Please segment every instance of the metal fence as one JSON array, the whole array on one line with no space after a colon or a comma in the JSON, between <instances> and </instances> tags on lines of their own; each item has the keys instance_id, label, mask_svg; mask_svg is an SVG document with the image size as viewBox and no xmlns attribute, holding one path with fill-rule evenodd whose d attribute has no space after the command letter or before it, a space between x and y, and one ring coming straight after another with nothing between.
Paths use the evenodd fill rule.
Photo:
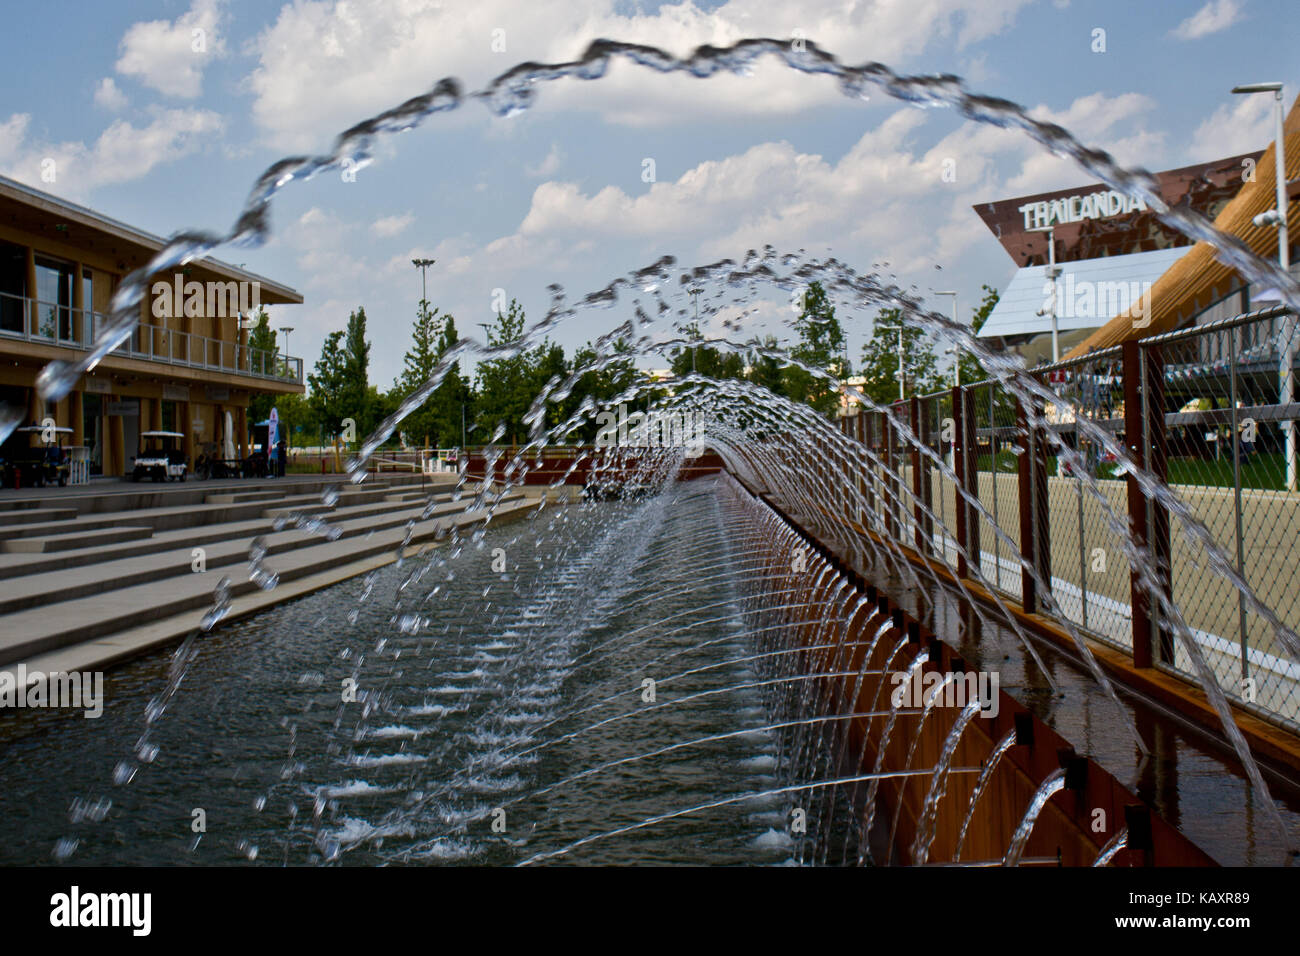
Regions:
<instances>
[{"instance_id":1,"label":"metal fence","mask_svg":"<svg viewBox=\"0 0 1300 956\"><path fill-rule=\"evenodd\" d=\"M1277 630L1231 579L1235 571L1286 629L1300 632L1300 457L1291 423L1300 416L1295 393L1296 317L1277 307L1134 342L1029 372L1053 393L1050 402L991 380L919 398L845 421L845 431L879 450L884 463L869 480L877 489L900 489L880 526L884 535L993 589L1030 612L1068 619L1095 638L1131 654L1135 663L1197 680L1190 649L1161 608L1161 592L1179 611L1196 646L1228 696L1236 703L1286 727L1300 729L1300 667L1279 644ZM944 461L955 481L929 462L918 463L917 449L898 439L882 442L898 421L912 422L921 443ZM1161 493L1149 496L1114 453L1116 448L1163 483ZM1137 542L1148 560L1135 570L1127 543ZM925 500L936 520L921 523L915 503ZM968 505L959 488L980 504Z\"/></svg>"},{"instance_id":2,"label":"metal fence","mask_svg":"<svg viewBox=\"0 0 1300 956\"><path fill-rule=\"evenodd\" d=\"M273 351L254 348L233 339L214 338L142 323L111 353L119 356L176 365L230 372L261 378L301 383L303 379L303 360ZM92 347L106 317L102 313L0 292L0 341L7 339L86 350Z\"/></svg>"}]
</instances>

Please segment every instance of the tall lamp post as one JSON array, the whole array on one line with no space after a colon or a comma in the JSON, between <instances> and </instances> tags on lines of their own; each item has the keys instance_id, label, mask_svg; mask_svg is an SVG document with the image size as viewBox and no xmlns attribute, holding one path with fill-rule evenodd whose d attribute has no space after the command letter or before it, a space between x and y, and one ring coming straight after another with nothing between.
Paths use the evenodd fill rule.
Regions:
<instances>
[{"instance_id":1,"label":"tall lamp post","mask_svg":"<svg viewBox=\"0 0 1300 956\"><path fill-rule=\"evenodd\" d=\"M1234 95L1272 92L1274 99L1275 138L1275 185L1276 209L1267 211L1253 218L1256 226L1274 225L1278 232L1278 260L1283 272L1289 272L1289 244L1287 220L1288 207L1286 173L1285 144L1283 125L1283 84L1278 81L1235 86L1231 91ZM1278 373L1279 379L1279 405L1289 405L1294 401L1295 317L1289 314L1283 321L1281 333L1282 339ZM1297 490L1297 442L1294 421L1288 419L1284 424L1286 432L1286 488L1292 491ZM1239 440L1235 434L1232 441Z\"/></svg>"},{"instance_id":2,"label":"tall lamp post","mask_svg":"<svg viewBox=\"0 0 1300 956\"><path fill-rule=\"evenodd\" d=\"M426 281L427 273L427 268L435 264L436 260L431 258L413 258L411 261L414 266L420 269L422 278L422 303L427 302L427 285Z\"/></svg>"},{"instance_id":3,"label":"tall lamp post","mask_svg":"<svg viewBox=\"0 0 1300 956\"><path fill-rule=\"evenodd\" d=\"M1058 298L1057 279L1061 273L1061 269L1057 266L1056 261L1054 233L1054 226L1031 228L1028 232L1046 232L1048 240L1049 263L1046 274L1051 283L1051 291L1050 306L1048 310L1039 309L1037 314L1041 316L1050 314L1052 342L1052 360L1054 364L1060 361L1060 354L1058 320Z\"/></svg>"},{"instance_id":4,"label":"tall lamp post","mask_svg":"<svg viewBox=\"0 0 1300 956\"><path fill-rule=\"evenodd\" d=\"M285 341L284 353L285 359L285 367L287 372L289 368L289 336L292 331L294 331L294 327L289 327L281 327L280 330L284 335Z\"/></svg>"},{"instance_id":5,"label":"tall lamp post","mask_svg":"<svg viewBox=\"0 0 1300 956\"><path fill-rule=\"evenodd\" d=\"M703 289L699 287L693 287L687 291L692 299L694 307L694 331L696 336L699 336L698 323L698 296L702 293ZM692 358L692 373L696 374L696 347L692 346L691 352Z\"/></svg>"}]
</instances>

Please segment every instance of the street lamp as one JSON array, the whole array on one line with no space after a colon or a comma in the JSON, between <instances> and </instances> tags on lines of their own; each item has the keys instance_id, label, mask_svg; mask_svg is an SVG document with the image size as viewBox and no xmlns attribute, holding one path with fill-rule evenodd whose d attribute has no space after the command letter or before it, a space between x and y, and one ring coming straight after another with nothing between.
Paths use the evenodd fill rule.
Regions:
<instances>
[{"instance_id":1,"label":"street lamp","mask_svg":"<svg viewBox=\"0 0 1300 956\"><path fill-rule=\"evenodd\" d=\"M694 307L694 331L697 338L699 334L698 323L698 297L704 290L697 286L689 289L688 292L692 299ZM692 373L696 374L696 347L692 346L691 352L692 358Z\"/></svg>"},{"instance_id":2,"label":"street lamp","mask_svg":"<svg viewBox=\"0 0 1300 956\"><path fill-rule=\"evenodd\" d=\"M904 351L903 336L904 326L900 324L899 326L885 326L877 328L886 331L898 331L898 356L899 366L898 370L899 392L899 402L905 401Z\"/></svg>"},{"instance_id":3,"label":"street lamp","mask_svg":"<svg viewBox=\"0 0 1300 956\"><path fill-rule=\"evenodd\" d=\"M1278 81L1235 86L1231 91L1234 95L1270 92L1274 95L1275 141L1275 186L1276 208L1254 218L1255 226L1274 225L1278 231L1278 261L1283 271L1289 273L1289 245L1287 219L1288 208L1284 133L1283 128L1283 84ZM1290 405L1294 399L1295 317L1289 314L1282 320L1282 354L1279 364L1279 405ZM1297 490L1297 444L1294 422L1288 419L1285 423L1286 437L1286 488L1292 491Z\"/></svg>"},{"instance_id":4,"label":"street lamp","mask_svg":"<svg viewBox=\"0 0 1300 956\"><path fill-rule=\"evenodd\" d=\"M426 282L427 268L435 264L436 260L431 258L413 258L411 261L414 266L420 269L422 278L422 298L421 302L423 310L427 301L427 286Z\"/></svg>"},{"instance_id":5,"label":"street lamp","mask_svg":"<svg viewBox=\"0 0 1300 956\"><path fill-rule=\"evenodd\" d=\"M289 334L294 331L294 327L281 327L280 330L284 335L285 339L285 343L284 352L286 373L289 367Z\"/></svg>"},{"instance_id":6,"label":"street lamp","mask_svg":"<svg viewBox=\"0 0 1300 956\"><path fill-rule=\"evenodd\" d=\"M960 386L961 382L960 377L960 364L961 352L960 345L958 344L949 350L954 356L954 386ZM957 291L937 291L933 294L940 296L952 296L952 317L954 325L958 323L958 312Z\"/></svg>"},{"instance_id":7,"label":"street lamp","mask_svg":"<svg viewBox=\"0 0 1300 956\"><path fill-rule=\"evenodd\" d=\"M1056 265L1054 230L1054 226L1030 228L1027 232L1047 232L1049 251L1049 264L1046 273L1051 282L1051 297L1049 310L1039 309L1036 314L1042 316L1050 313L1051 321L1052 347L1052 360L1054 364L1060 361L1059 333L1058 326L1057 299L1057 280L1062 270Z\"/></svg>"}]
</instances>

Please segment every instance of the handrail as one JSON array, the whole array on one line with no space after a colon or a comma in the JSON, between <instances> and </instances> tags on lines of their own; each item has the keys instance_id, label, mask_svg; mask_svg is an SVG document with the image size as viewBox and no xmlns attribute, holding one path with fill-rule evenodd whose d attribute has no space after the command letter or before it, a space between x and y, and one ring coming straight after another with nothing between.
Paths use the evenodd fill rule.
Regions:
<instances>
[{"instance_id":1,"label":"handrail","mask_svg":"<svg viewBox=\"0 0 1300 956\"><path fill-rule=\"evenodd\" d=\"M303 359L226 340L141 323L112 354L169 364L217 370L275 381L303 382ZM0 292L0 337L84 350L90 350L105 315L91 310Z\"/></svg>"}]
</instances>

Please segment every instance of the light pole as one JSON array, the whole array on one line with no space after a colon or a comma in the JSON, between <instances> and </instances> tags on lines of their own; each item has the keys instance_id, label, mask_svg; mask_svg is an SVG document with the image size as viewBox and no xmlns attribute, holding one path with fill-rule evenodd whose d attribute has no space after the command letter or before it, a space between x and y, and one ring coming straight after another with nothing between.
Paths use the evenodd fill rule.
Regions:
<instances>
[{"instance_id":1,"label":"light pole","mask_svg":"<svg viewBox=\"0 0 1300 956\"><path fill-rule=\"evenodd\" d=\"M960 373L960 365L961 351L960 344L956 344L953 348L949 350L954 356L954 386L960 386L961 382ZM958 314L957 291L937 291L933 294L940 296L952 296L952 317L954 325L958 323Z\"/></svg>"},{"instance_id":2,"label":"light pole","mask_svg":"<svg viewBox=\"0 0 1300 956\"><path fill-rule=\"evenodd\" d=\"M688 290L688 292L692 298L694 309L694 332L697 337L699 336L698 321L698 296L704 291L699 287L694 287ZM696 347L692 346L691 352L692 360L692 372L694 375L697 371L696 364Z\"/></svg>"},{"instance_id":3,"label":"light pole","mask_svg":"<svg viewBox=\"0 0 1300 956\"><path fill-rule=\"evenodd\" d=\"M294 327L281 327L280 330L284 335L285 339L284 356L285 354L285 367L287 372L289 365L289 336L292 331L294 331Z\"/></svg>"},{"instance_id":4,"label":"light pole","mask_svg":"<svg viewBox=\"0 0 1300 956\"><path fill-rule=\"evenodd\" d=\"M883 331L898 331L898 358L899 366L898 370L899 392L899 402L905 401L904 351L903 334L904 326L900 324L899 326L878 327Z\"/></svg>"},{"instance_id":5,"label":"light pole","mask_svg":"<svg viewBox=\"0 0 1300 956\"><path fill-rule=\"evenodd\" d=\"M427 302L427 286L426 282L427 268L435 264L436 260L431 258L411 259L413 265L420 269L422 278L422 303Z\"/></svg>"},{"instance_id":6,"label":"light pole","mask_svg":"<svg viewBox=\"0 0 1300 956\"><path fill-rule=\"evenodd\" d=\"M1285 144L1283 128L1283 84L1279 82L1267 82L1236 86L1230 91L1234 94L1273 93L1274 99L1275 139L1275 186L1276 208L1253 218L1256 226L1275 225L1278 231L1278 261L1283 271L1289 273L1289 244L1287 220L1288 207L1286 175ZM1295 317L1289 314L1283 319L1281 356L1279 363L1279 405L1289 405L1294 401ZM1286 488L1292 491L1297 490L1297 442L1293 420L1287 420L1284 424L1286 435ZM1234 434L1231 439L1235 442L1239 439Z\"/></svg>"},{"instance_id":7,"label":"light pole","mask_svg":"<svg viewBox=\"0 0 1300 956\"><path fill-rule=\"evenodd\" d=\"M1051 283L1050 310L1038 309L1037 314L1041 316L1050 313L1051 323L1052 345L1052 360L1054 364L1060 361L1060 354L1057 305L1057 279L1061 272L1056 263L1054 232L1054 226L1031 228L1028 232L1046 232L1048 240L1049 262L1046 274Z\"/></svg>"}]
</instances>

